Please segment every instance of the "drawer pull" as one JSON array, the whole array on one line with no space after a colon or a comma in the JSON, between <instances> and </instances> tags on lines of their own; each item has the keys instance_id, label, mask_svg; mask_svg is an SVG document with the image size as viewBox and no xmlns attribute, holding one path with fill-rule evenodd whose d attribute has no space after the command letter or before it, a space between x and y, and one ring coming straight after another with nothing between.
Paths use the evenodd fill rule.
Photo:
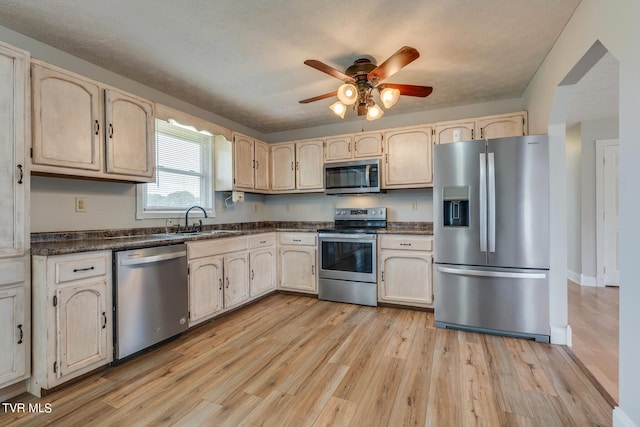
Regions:
<instances>
[{"instance_id":1,"label":"drawer pull","mask_svg":"<svg viewBox=\"0 0 640 427\"><path fill-rule=\"evenodd\" d=\"M23 342L23 337L24 335L23 330L23 326L22 324L18 324L17 327L19 331L19 339L17 343L18 344L22 344Z\"/></svg>"},{"instance_id":2,"label":"drawer pull","mask_svg":"<svg viewBox=\"0 0 640 427\"><path fill-rule=\"evenodd\" d=\"M303 240L299 239L293 239L293 242L300 242Z\"/></svg>"},{"instance_id":3,"label":"drawer pull","mask_svg":"<svg viewBox=\"0 0 640 427\"><path fill-rule=\"evenodd\" d=\"M400 246L409 246L409 247L413 245L410 243L400 243Z\"/></svg>"},{"instance_id":4,"label":"drawer pull","mask_svg":"<svg viewBox=\"0 0 640 427\"><path fill-rule=\"evenodd\" d=\"M266 240L262 240L258 242L261 244L265 244L268 242Z\"/></svg>"},{"instance_id":5,"label":"drawer pull","mask_svg":"<svg viewBox=\"0 0 640 427\"><path fill-rule=\"evenodd\" d=\"M89 267L77 269L74 269L73 272L75 273L89 271L93 270L96 268L93 266Z\"/></svg>"}]
</instances>

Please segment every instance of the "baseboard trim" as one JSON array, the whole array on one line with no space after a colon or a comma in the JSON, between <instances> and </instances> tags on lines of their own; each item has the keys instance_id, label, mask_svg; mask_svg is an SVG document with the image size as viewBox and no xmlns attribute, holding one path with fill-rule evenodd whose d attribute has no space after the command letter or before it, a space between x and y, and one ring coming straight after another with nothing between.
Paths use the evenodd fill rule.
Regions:
<instances>
[{"instance_id":1,"label":"baseboard trim","mask_svg":"<svg viewBox=\"0 0 640 427\"><path fill-rule=\"evenodd\" d=\"M571 327L568 325L564 326L558 327L551 326L550 331L551 329L550 341L551 339L551 344L555 344L571 346L572 342L572 334Z\"/></svg>"},{"instance_id":2,"label":"baseboard trim","mask_svg":"<svg viewBox=\"0 0 640 427\"><path fill-rule=\"evenodd\" d=\"M616 406L613 410L613 416L612 414L613 422L613 427L637 427L635 423L629 418L619 406Z\"/></svg>"},{"instance_id":3,"label":"baseboard trim","mask_svg":"<svg viewBox=\"0 0 640 427\"><path fill-rule=\"evenodd\" d=\"M597 282L597 278L593 276L588 276L574 272L575 271L568 270L567 275L568 280L573 282L582 286L591 286L595 287L598 286Z\"/></svg>"}]
</instances>

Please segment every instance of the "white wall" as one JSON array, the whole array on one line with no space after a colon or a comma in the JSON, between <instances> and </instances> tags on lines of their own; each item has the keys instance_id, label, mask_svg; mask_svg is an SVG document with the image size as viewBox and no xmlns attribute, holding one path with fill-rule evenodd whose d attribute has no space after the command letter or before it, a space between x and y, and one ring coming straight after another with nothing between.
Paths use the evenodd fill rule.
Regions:
<instances>
[{"instance_id":1,"label":"white wall","mask_svg":"<svg viewBox=\"0 0 640 427\"><path fill-rule=\"evenodd\" d=\"M553 145L550 152L553 159L551 171L552 235L552 248L559 247L561 252L552 254L552 269L559 270L552 276L551 293L551 321L553 327L563 328L567 323L566 290L566 233L561 230L566 224L565 128L563 124L566 118L571 92L570 87L557 87L593 44L599 41L618 59L620 68L620 104L619 127L620 149L620 303L620 341L619 354L620 402L614 413L614 426L640 425L640 366L637 362L640 351L640 342L637 338L637 332L640 327L640 286L637 280L636 266L639 253L640 229L637 225L637 213L640 209L640 201L637 196L637 184L640 180L640 143L637 129L638 113L640 109L640 50L636 47L640 36L640 3L636 0L614 0L606 2L598 0L583 0L529 85L524 95L524 106L529 112L530 131L536 133L548 131Z\"/></svg>"},{"instance_id":2,"label":"white wall","mask_svg":"<svg viewBox=\"0 0 640 427\"><path fill-rule=\"evenodd\" d=\"M581 175L581 125L579 124L567 129L566 144L567 199L567 254L568 278L577 283L580 283L580 275L582 270L581 231L581 185L580 181Z\"/></svg>"}]
</instances>

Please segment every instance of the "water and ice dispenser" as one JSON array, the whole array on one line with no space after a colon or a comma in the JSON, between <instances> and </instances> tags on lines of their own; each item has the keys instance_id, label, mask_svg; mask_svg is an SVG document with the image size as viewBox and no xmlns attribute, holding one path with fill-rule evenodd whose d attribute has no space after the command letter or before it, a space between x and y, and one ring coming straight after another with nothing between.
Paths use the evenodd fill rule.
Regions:
<instances>
[{"instance_id":1,"label":"water and ice dispenser","mask_svg":"<svg viewBox=\"0 0 640 427\"><path fill-rule=\"evenodd\" d=\"M443 210L444 208L443 223L444 227L469 227L469 186L454 186L452 187L443 187Z\"/></svg>"}]
</instances>

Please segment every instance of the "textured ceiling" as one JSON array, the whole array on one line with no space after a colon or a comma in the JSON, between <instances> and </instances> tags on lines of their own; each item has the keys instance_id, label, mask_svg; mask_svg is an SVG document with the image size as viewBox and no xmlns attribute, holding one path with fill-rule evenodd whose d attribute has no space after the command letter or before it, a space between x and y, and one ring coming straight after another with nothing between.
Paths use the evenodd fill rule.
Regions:
<instances>
[{"instance_id":1,"label":"textured ceiling","mask_svg":"<svg viewBox=\"0 0 640 427\"><path fill-rule=\"evenodd\" d=\"M581 0L405 0L398 2L383 0L354 1L326 0L320 2L281 0L194 0L190 1L160 0L1 0L0 5L0 24L100 66L264 133L268 133L333 123L338 120L328 108L332 98L301 106L298 100L334 91L341 82L303 64L305 59L316 59L342 71L360 56L371 56L380 63L403 45L414 46L422 56L390 78L386 82L434 86L433 94L426 98L402 97L388 115L519 97ZM360 120L352 111L344 120Z\"/></svg>"}]
</instances>

